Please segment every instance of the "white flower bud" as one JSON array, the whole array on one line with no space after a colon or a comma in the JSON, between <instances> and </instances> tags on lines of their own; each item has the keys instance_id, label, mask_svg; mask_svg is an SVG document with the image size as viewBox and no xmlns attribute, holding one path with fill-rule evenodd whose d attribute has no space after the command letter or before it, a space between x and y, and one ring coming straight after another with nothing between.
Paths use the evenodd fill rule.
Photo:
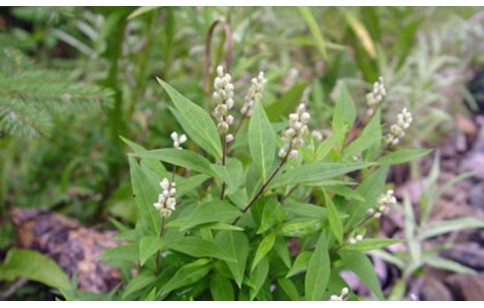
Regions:
<instances>
[{"instance_id":1,"label":"white flower bud","mask_svg":"<svg viewBox=\"0 0 484 308\"><path fill-rule=\"evenodd\" d=\"M225 137L225 141L228 143L232 142L234 140L234 136L231 134L227 134Z\"/></svg>"},{"instance_id":2,"label":"white flower bud","mask_svg":"<svg viewBox=\"0 0 484 308\"><path fill-rule=\"evenodd\" d=\"M287 151L283 148L282 147L279 151L278 156L281 158L285 157L287 155Z\"/></svg>"},{"instance_id":3,"label":"white flower bud","mask_svg":"<svg viewBox=\"0 0 484 308\"><path fill-rule=\"evenodd\" d=\"M307 112L303 112L300 117L300 119L303 124L307 124L308 123L310 118L310 114Z\"/></svg>"},{"instance_id":4,"label":"white flower bud","mask_svg":"<svg viewBox=\"0 0 484 308\"><path fill-rule=\"evenodd\" d=\"M298 154L298 151L296 150L291 150L288 155L288 159L293 159L297 158Z\"/></svg>"}]
</instances>

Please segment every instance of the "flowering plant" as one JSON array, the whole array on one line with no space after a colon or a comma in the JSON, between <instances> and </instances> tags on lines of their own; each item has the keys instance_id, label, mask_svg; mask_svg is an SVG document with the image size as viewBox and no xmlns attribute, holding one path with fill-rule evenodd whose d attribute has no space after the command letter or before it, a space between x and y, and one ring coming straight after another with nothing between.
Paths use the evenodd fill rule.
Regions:
<instances>
[{"instance_id":1,"label":"flowering plant","mask_svg":"<svg viewBox=\"0 0 484 308\"><path fill-rule=\"evenodd\" d=\"M352 300L358 298L338 273L345 270L353 271L378 299L385 298L367 252L399 241L394 239L374 238L366 233L366 226L377 221L397 201L385 181L390 165L403 163L427 154L428 150L398 150L398 141L404 136L399 132L410 128L411 117L406 108L398 120L398 132L392 125L389 137L383 138L380 107L386 92L381 77L367 97L371 111L363 114L357 126L357 108L346 87L341 87L333 110L331 135L325 136L316 129L309 135L310 126L318 120L310 116L311 105L306 101L294 103L294 113L277 123L269 121L263 98L263 90L266 83L263 72L253 79L242 105L236 102L231 75L218 66L214 85L212 118L209 113L162 80L158 81L172 101L171 111L187 135L191 150L183 149L180 144L188 140L185 135L173 132L174 148L148 150L128 140L124 140L134 152L129 157L133 190L139 215L135 227L131 229L119 224L120 236L127 244L107 251L102 257L121 268L126 281L120 295L127 300ZM233 111L240 108L239 116Z\"/></svg>"}]
</instances>

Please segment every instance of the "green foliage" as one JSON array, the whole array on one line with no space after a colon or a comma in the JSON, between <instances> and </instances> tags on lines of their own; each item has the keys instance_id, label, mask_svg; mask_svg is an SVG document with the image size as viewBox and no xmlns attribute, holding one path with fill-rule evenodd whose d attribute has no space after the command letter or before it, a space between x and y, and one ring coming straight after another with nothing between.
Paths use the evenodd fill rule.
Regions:
<instances>
[{"instance_id":1,"label":"green foliage","mask_svg":"<svg viewBox=\"0 0 484 308\"><path fill-rule=\"evenodd\" d=\"M45 284L53 288L63 289L69 286L69 280L66 274L54 261L40 253L32 250L20 249L14 248L16 249L10 249L4 261L4 263L0 265L0 280L13 280L22 277Z\"/></svg>"}]
</instances>

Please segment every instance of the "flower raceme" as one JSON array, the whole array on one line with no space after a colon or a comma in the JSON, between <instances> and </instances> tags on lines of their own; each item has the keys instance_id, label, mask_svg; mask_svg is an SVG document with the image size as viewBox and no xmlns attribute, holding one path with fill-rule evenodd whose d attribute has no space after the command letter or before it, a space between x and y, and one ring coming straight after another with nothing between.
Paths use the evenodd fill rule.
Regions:
<instances>
[{"instance_id":1,"label":"flower raceme","mask_svg":"<svg viewBox=\"0 0 484 308\"><path fill-rule=\"evenodd\" d=\"M253 111L253 105L256 99L262 99L262 94L264 86L267 81L264 76L264 72L259 72L257 77L252 78L251 82L251 86L250 86L246 95L244 99L245 102L241 109L241 113L246 116L251 116Z\"/></svg>"},{"instance_id":2,"label":"flower raceme","mask_svg":"<svg viewBox=\"0 0 484 308\"><path fill-rule=\"evenodd\" d=\"M217 76L214 81L214 90L213 97L216 103L216 107L212 110L212 116L216 119L217 123L217 128L220 134L225 136L225 142L231 142L234 138L232 134L227 134L229 127L233 124L234 120L233 116L228 114L228 111L232 109L234 105L234 86L231 81L231 75L228 73L224 73L223 65L222 67L221 65L217 67Z\"/></svg>"},{"instance_id":3,"label":"flower raceme","mask_svg":"<svg viewBox=\"0 0 484 308\"><path fill-rule=\"evenodd\" d=\"M368 209L367 214L376 218L380 218L383 215L387 214L389 210L389 208L397 203L397 201L394 195L394 191L392 190L386 190L388 191L384 194L380 195L379 199L378 197L376 208L372 208Z\"/></svg>"},{"instance_id":4,"label":"flower raceme","mask_svg":"<svg viewBox=\"0 0 484 308\"><path fill-rule=\"evenodd\" d=\"M373 88L372 92L368 93L366 96L367 104L369 108L367 111L368 115L372 115L374 111L374 109L383 99L387 94L387 92L384 83L383 77L379 77L377 81L373 84Z\"/></svg>"},{"instance_id":5,"label":"flower raceme","mask_svg":"<svg viewBox=\"0 0 484 308\"><path fill-rule=\"evenodd\" d=\"M293 159L297 157L299 153L299 149L304 145L304 141L303 137L308 134L308 129L307 125L310 119L310 115L307 111L307 107L305 103L301 103L298 107L296 112L289 115L289 121L290 127L284 131L281 137L284 143L284 145L280 150L278 154L281 158L287 157L289 159Z\"/></svg>"},{"instance_id":6,"label":"flower raceme","mask_svg":"<svg viewBox=\"0 0 484 308\"><path fill-rule=\"evenodd\" d=\"M160 187L162 188L162 192L159 194L157 202L152 205L160 212L162 217L169 217L175 209L176 204L176 200L174 196L176 192L176 183L170 181L165 177L160 183Z\"/></svg>"},{"instance_id":7,"label":"flower raceme","mask_svg":"<svg viewBox=\"0 0 484 308\"><path fill-rule=\"evenodd\" d=\"M384 138L385 143L392 145L397 145L401 138L405 137L405 132L410 126L413 120L411 113L405 107L397 117L397 123L391 125L390 129L390 133L386 134Z\"/></svg>"}]
</instances>

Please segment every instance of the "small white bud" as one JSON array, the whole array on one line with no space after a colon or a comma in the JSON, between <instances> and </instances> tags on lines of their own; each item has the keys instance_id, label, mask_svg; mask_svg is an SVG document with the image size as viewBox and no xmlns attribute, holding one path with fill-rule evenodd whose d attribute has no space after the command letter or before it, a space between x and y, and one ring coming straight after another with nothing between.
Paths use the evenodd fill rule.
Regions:
<instances>
[{"instance_id":1,"label":"small white bud","mask_svg":"<svg viewBox=\"0 0 484 308\"><path fill-rule=\"evenodd\" d=\"M310 114L307 112L303 112L300 117L300 119L303 124L307 124L308 123L310 118Z\"/></svg>"},{"instance_id":2,"label":"small white bud","mask_svg":"<svg viewBox=\"0 0 484 308\"><path fill-rule=\"evenodd\" d=\"M225 137L225 141L228 143L232 142L234 140L234 136L231 134L227 134Z\"/></svg>"},{"instance_id":3,"label":"small white bud","mask_svg":"<svg viewBox=\"0 0 484 308\"><path fill-rule=\"evenodd\" d=\"M296 150L291 150L288 155L288 159L293 159L297 158L298 154L298 151Z\"/></svg>"},{"instance_id":4,"label":"small white bud","mask_svg":"<svg viewBox=\"0 0 484 308\"><path fill-rule=\"evenodd\" d=\"M285 157L287 155L287 151L285 149L281 148L279 151L278 156L281 158Z\"/></svg>"}]
</instances>

